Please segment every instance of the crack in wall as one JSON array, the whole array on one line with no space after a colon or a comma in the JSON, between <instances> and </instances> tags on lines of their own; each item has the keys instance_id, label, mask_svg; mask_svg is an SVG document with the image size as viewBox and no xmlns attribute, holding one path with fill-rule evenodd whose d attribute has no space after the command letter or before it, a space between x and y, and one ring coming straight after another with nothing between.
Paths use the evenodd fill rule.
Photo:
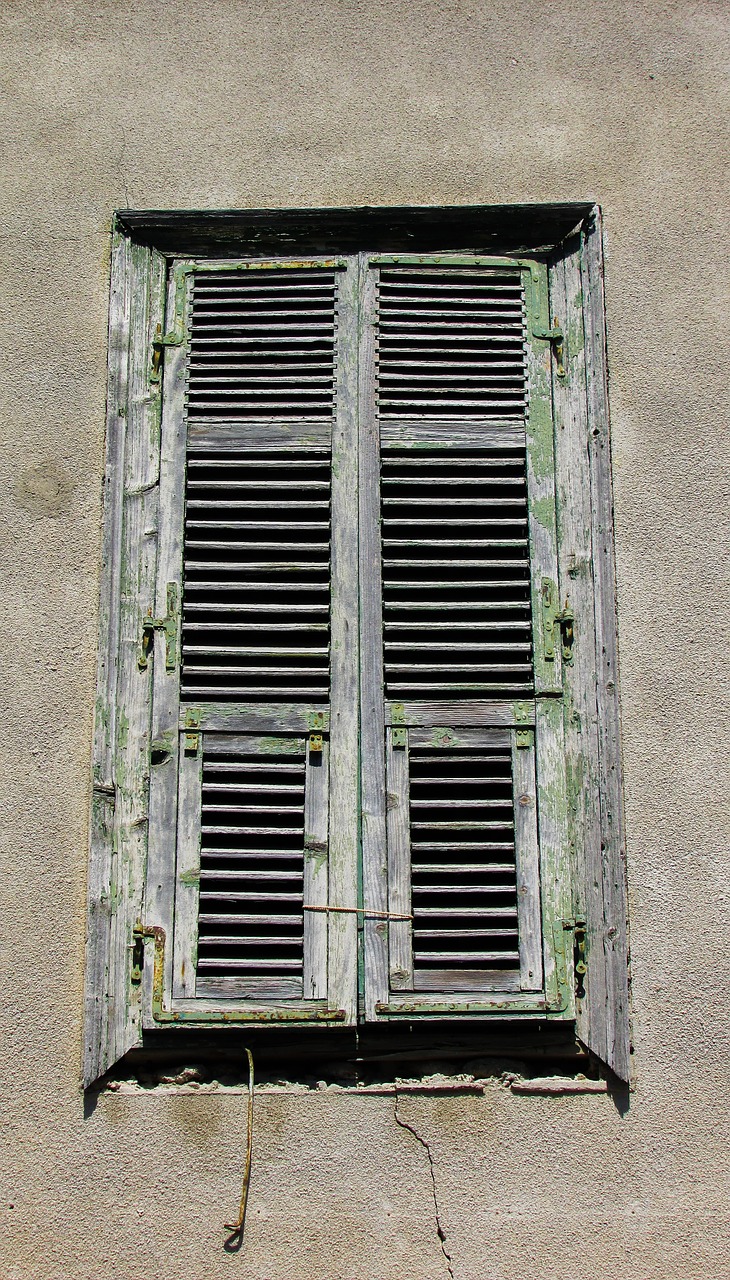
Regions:
<instances>
[{"instance_id":1,"label":"crack in wall","mask_svg":"<svg viewBox=\"0 0 730 1280\"><path fill-rule=\"evenodd\" d=\"M399 1095L396 1087L394 1097L394 1119L399 1126L410 1133L425 1150L428 1158L431 1181L437 1234L443 1256L450 1280L454 1280L454 1274L452 1257L446 1246L446 1236L441 1223L434 1161L428 1141L422 1137L412 1125L399 1116Z\"/></svg>"}]
</instances>

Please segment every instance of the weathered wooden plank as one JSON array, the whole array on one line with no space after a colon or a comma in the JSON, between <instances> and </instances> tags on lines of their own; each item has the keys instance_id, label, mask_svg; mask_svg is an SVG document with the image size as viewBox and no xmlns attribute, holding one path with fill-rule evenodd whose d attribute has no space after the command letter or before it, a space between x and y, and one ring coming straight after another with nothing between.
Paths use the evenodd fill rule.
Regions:
<instances>
[{"instance_id":1,"label":"weathered wooden plank","mask_svg":"<svg viewBox=\"0 0 730 1280\"><path fill-rule=\"evenodd\" d=\"M564 724L568 797L569 846L573 864L575 916L589 923L589 938L599 940L587 950L588 974L576 1003L577 1034L605 1061L605 1010L606 1000L605 957L601 942L603 926L603 889L598 761L598 738L595 665L596 661L590 467L588 448L589 429L586 384L582 283L577 243L572 253L563 251L550 270L551 306L566 332L564 361L568 379L552 379L556 417L561 429L556 433L556 460L558 491L560 598L575 612L573 663L564 664L565 709ZM592 1006L596 1003L599 1033L592 1031Z\"/></svg>"},{"instance_id":2,"label":"weathered wooden plank","mask_svg":"<svg viewBox=\"0 0 730 1280\"><path fill-rule=\"evenodd\" d=\"M386 786L384 708L383 704L382 583L379 509L380 493L380 442L375 399L376 305L376 278L363 257L359 258L361 325L359 389L360 407L360 440L359 543L360 605L361 793L363 880L363 905L368 911L379 912L381 917L364 917L364 990L366 1018L373 1018L375 1003L388 997L388 927L382 916L388 904L385 792Z\"/></svg>"},{"instance_id":3,"label":"weathered wooden plank","mask_svg":"<svg viewBox=\"0 0 730 1280\"><path fill-rule=\"evenodd\" d=\"M149 836L145 906L145 924L162 927L172 942L175 898L175 854L177 839L177 806L178 798L180 678L179 660L173 671L167 669L164 632L155 633L148 677L152 685L152 740L154 745L149 787ZM159 545L155 596L146 603L160 619L175 611L177 632L177 651L179 659L183 544L186 421L184 405L186 344L165 348L162 387L160 454ZM169 276L167 307L168 320L175 312L177 284L173 266ZM173 945L167 945L165 956L165 993L172 991ZM145 966L145 1020L152 1005L151 966ZM192 840L192 817L188 814L186 839ZM185 968L190 969L190 957L183 952ZM189 288L189 275L184 284Z\"/></svg>"},{"instance_id":4,"label":"weathered wooden plank","mask_svg":"<svg viewBox=\"0 0 730 1280\"><path fill-rule=\"evenodd\" d=\"M528 325L527 357L530 392L530 405L527 430L527 468L533 628L533 661L536 693L562 693L560 644L556 643L550 658L544 630L545 605L550 592L554 593L553 610L558 609L557 590L558 581L555 488L554 431L551 386L552 363L551 344L534 332L549 327L547 272L541 264L532 264L534 270L526 277Z\"/></svg>"},{"instance_id":5,"label":"weathered wooden plank","mask_svg":"<svg viewBox=\"0 0 730 1280\"><path fill-rule=\"evenodd\" d=\"M196 996L196 971L199 904L203 750L199 747L195 752L179 751L177 822L177 847L174 868L175 882L174 893L173 997Z\"/></svg>"},{"instance_id":6,"label":"weathered wooden plank","mask_svg":"<svg viewBox=\"0 0 730 1280\"><path fill-rule=\"evenodd\" d=\"M323 999L327 997L328 935L329 913L305 910L307 906L327 906L329 899L329 743L325 740L320 751L312 751L311 743L307 743L304 819L304 877L303 881L304 915L303 976L302 996L314 999Z\"/></svg>"},{"instance_id":7,"label":"weathered wooden plank","mask_svg":"<svg viewBox=\"0 0 730 1280\"><path fill-rule=\"evenodd\" d=\"M160 446L159 402L150 392L151 341L164 309L165 264L159 255L132 244L130 289L134 300L130 336L130 372L128 393L124 488L124 528L121 577L120 650L117 692L118 700L116 842L116 871L112 885L115 896L114 934L115 972L109 975L114 1025L122 1039L116 1043L113 1058L126 1048L133 1028L137 1040L142 1020L138 988L130 987L132 929L142 910L147 843L151 724L150 678L139 667L143 615L154 601L158 527Z\"/></svg>"},{"instance_id":8,"label":"weathered wooden plank","mask_svg":"<svg viewBox=\"0 0 730 1280\"><path fill-rule=\"evenodd\" d=\"M408 746L393 747L393 730L387 732L386 763L386 776L387 784L386 807L388 886L388 911L394 916L411 916L411 869ZM410 919L391 918L388 922L389 983L392 990L413 990L413 969L412 926Z\"/></svg>"},{"instance_id":9,"label":"weathered wooden plank","mask_svg":"<svg viewBox=\"0 0 730 1280\"><path fill-rule=\"evenodd\" d=\"M303 737L290 736L282 737L274 735L257 736L252 734L222 733L208 733L205 740L206 755L213 757L219 754L242 753L270 756L302 755L305 750L305 741Z\"/></svg>"},{"instance_id":10,"label":"weathered wooden plank","mask_svg":"<svg viewBox=\"0 0 730 1280\"><path fill-rule=\"evenodd\" d=\"M387 1002L379 1006L377 1012L380 1017L430 1016L435 1017L490 1015L490 1020L501 1015L513 1016L519 1014L545 1017L550 1008L545 998L537 993L510 991L508 987L500 986L494 993L477 996L470 991L392 993ZM497 981L508 983L510 978L497 975Z\"/></svg>"},{"instance_id":11,"label":"weathered wooden plank","mask_svg":"<svg viewBox=\"0 0 730 1280\"><path fill-rule=\"evenodd\" d=\"M268 271L297 272L301 271L307 273L313 268L342 271L347 265L346 259L339 257L278 257L272 258L223 258L214 260L206 259L194 261L194 270L211 277L222 274L232 274L244 277L248 272Z\"/></svg>"},{"instance_id":12,"label":"weathered wooden plank","mask_svg":"<svg viewBox=\"0 0 730 1280\"><path fill-rule=\"evenodd\" d=\"M311 446L326 447L330 445L332 428L329 420L290 419L285 421L251 419L240 421L205 420L198 417L196 421L190 423L188 431L188 446L192 453L196 450L238 451L245 448L256 449L262 446L276 446L293 449Z\"/></svg>"},{"instance_id":13,"label":"weathered wooden plank","mask_svg":"<svg viewBox=\"0 0 730 1280\"><path fill-rule=\"evenodd\" d=\"M461 970L457 972L453 969L431 969L418 972L414 977L413 988L415 992L449 993L449 999L452 993L507 992L520 992L520 978L518 969Z\"/></svg>"},{"instance_id":14,"label":"weathered wooden plank","mask_svg":"<svg viewBox=\"0 0 730 1280\"><path fill-rule=\"evenodd\" d=\"M520 988L526 991L541 991L543 982L542 933L540 902L540 855L538 839L534 732L529 730L530 746L518 745L516 732L512 734L512 761L515 853L517 880L517 898L520 965Z\"/></svg>"},{"instance_id":15,"label":"weathered wooden plank","mask_svg":"<svg viewBox=\"0 0 730 1280\"><path fill-rule=\"evenodd\" d=\"M199 716L200 729L204 730L247 734L308 733L310 729L327 731L330 720L330 703L255 705L241 706L236 704L207 702L183 704L179 716L179 727L184 728L188 711L195 711ZM312 719L313 715L318 718L316 724Z\"/></svg>"},{"instance_id":16,"label":"weathered wooden plank","mask_svg":"<svg viewBox=\"0 0 730 1280\"><path fill-rule=\"evenodd\" d=\"M519 269L521 262L520 258L466 255L455 252L444 252L439 254L417 253L407 253L370 255L369 260L370 265L383 267L392 266L404 267L411 266L444 266L452 268L464 268L463 274L469 276L474 268L493 268L501 275L504 268Z\"/></svg>"},{"instance_id":17,"label":"weathered wooden plank","mask_svg":"<svg viewBox=\"0 0 730 1280\"><path fill-rule=\"evenodd\" d=\"M372 253L437 253L447 243L457 252L469 251L475 244L486 246L490 254L517 256L559 244L590 210L588 202L547 204L479 205L400 207L216 210L189 212L157 210L126 210L118 217L123 226L134 228L140 237L168 253L233 254L242 244L253 246L261 258L298 251L302 256L357 252L364 243L372 246Z\"/></svg>"},{"instance_id":18,"label":"weathered wooden plank","mask_svg":"<svg viewBox=\"0 0 730 1280\"><path fill-rule=\"evenodd\" d=\"M421 447L499 449L524 447L526 436L524 423L510 419L500 422L490 419L472 422L447 420L399 420L390 415L386 421L381 422L380 431L381 447L385 450L393 448L417 448Z\"/></svg>"},{"instance_id":19,"label":"weathered wooden plank","mask_svg":"<svg viewBox=\"0 0 730 1280\"><path fill-rule=\"evenodd\" d=\"M230 975L217 977L198 974L196 986L196 996L206 999L250 1000L254 998L258 1000L270 1000L301 1001L303 997L303 986L301 978L283 976L257 977L247 977L243 975Z\"/></svg>"},{"instance_id":20,"label":"weathered wooden plank","mask_svg":"<svg viewBox=\"0 0 730 1280\"><path fill-rule=\"evenodd\" d=\"M605 957L606 993L604 1033L596 1001L591 1012L591 1031L597 1043L605 1041L605 1061L620 1079L630 1079L630 1044L626 870L620 737L620 708L618 688L618 652L605 320L600 210L596 207L584 236L582 267L586 356L587 397L589 418L588 447L591 481L592 542L596 608L595 615L600 799L603 854L603 945Z\"/></svg>"},{"instance_id":21,"label":"weathered wooden plank","mask_svg":"<svg viewBox=\"0 0 730 1280\"><path fill-rule=\"evenodd\" d=\"M495 728L485 727L460 728L455 731L446 726L434 727L412 727L408 733L409 748L420 747L431 747L446 750L450 748L487 746L494 747L504 747L507 751L511 750L511 738L508 729L500 727Z\"/></svg>"},{"instance_id":22,"label":"weathered wooden plank","mask_svg":"<svg viewBox=\"0 0 730 1280\"><path fill-rule=\"evenodd\" d=\"M359 328L357 263L352 260L339 278L337 356L338 378L337 407L332 439L331 530L331 641L330 808L336 819L330 831L330 899L333 906L352 908L357 906L359 834L358 807L358 669L359 665L357 512L358 508L358 384L357 380ZM331 1007L344 1010L346 1021L353 1024L357 1016L357 915L348 910L332 914L329 923L328 999Z\"/></svg>"},{"instance_id":23,"label":"weathered wooden plank","mask_svg":"<svg viewBox=\"0 0 730 1280\"><path fill-rule=\"evenodd\" d=\"M571 867L566 852L567 822L567 801L562 699L548 698L537 699L535 732L536 750L537 805L540 855L542 921L545 991L552 1007L569 1017L574 1011L574 985L572 977L572 938L567 945L563 937L563 922L570 920L572 903ZM565 967L562 961L562 953L565 948Z\"/></svg>"},{"instance_id":24,"label":"weathered wooden plank","mask_svg":"<svg viewBox=\"0 0 730 1280\"><path fill-rule=\"evenodd\" d=\"M94 730L86 954L85 1013L82 1072L84 1088L111 1066L107 1029L112 993L108 980L114 968L111 956L112 932L112 871L116 785L115 760L117 733L117 690L120 607L125 431L128 396L130 314L132 303L129 285L131 261L128 239L115 233L112 248L109 331L109 366L107 399L106 456L104 483L104 510L99 611L100 642L97 663L97 695Z\"/></svg>"},{"instance_id":25,"label":"weathered wooden plank","mask_svg":"<svg viewBox=\"0 0 730 1280\"><path fill-rule=\"evenodd\" d=\"M431 727L440 725L459 727L483 725L498 727L528 726L535 723L535 700L528 697L513 701L484 700L476 699L465 700L437 699L430 701L408 701L401 704L385 703L385 724L399 723L409 726Z\"/></svg>"}]
</instances>

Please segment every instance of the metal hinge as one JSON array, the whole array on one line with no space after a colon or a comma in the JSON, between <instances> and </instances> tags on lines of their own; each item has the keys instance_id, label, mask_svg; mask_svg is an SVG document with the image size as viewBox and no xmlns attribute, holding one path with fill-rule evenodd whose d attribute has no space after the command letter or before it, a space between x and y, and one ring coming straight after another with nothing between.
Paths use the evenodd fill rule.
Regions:
<instances>
[{"instance_id":1,"label":"metal hinge","mask_svg":"<svg viewBox=\"0 0 730 1280\"><path fill-rule=\"evenodd\" d=\"M153 349L150 382L155 383L161 382L162 366L162 355L165 348L183 345L186 337L185 328L185 312L187 296L187 278L194 269L192 262L186 261L178 264L174 271L173 282L173 326L167 333L163 332L162 325L158 324L151 344Z\"/></svg>"},{"instance_id":2,"label":"metal hinge","mask_svg":"<svg viewBox=\"0 0 730 1280\"><path fill-rule=\"evenodd\" d=\"M327 728L327 720L325 712L309 712L308 721L310 731L308 741L310 757L313 754L318 756L322 754L323 750L323 735L322 730Z\"/></svg>"},{"instance_id":3,"label":"metal hinge","mask_svg":"<svg viewBox=\"0 0 730 1280\"><path fill-rule=\"evenodd\" d=\"M558 592L555 583L543 577L541 587L543 639L544 658L548 661L555 661L556 628L560 632L562 657L565 663L572 664L575 633L575 617L567 602L563 610L558 609Z\"/></svg>"},{"instance_id":4,"label":"metal hinge","mask_svg":"<svg viewBox=\"0 0 730 1280\"><path fill-rule=\"evenodd\" d=\"M583 998L585 994L584 978L587 972L586 951L586 921L576 920L574 924L574 964L576 995L579 998Z\"/></svg>"},{"instance_id":5,"label":"metal hinge","mask_svg":"<svg viewBox=\"0 0 730 1280\"><path fill-rule=\"evenodd\" d=\"M564 360L565 352L565 335L557 319L554 319L552 327L532 324L532 337L548 341L552 344L553 350L557 365L556 372L558 378L563 381L567 376Z\"/></svg>"},{"instance_id":6,"label":"metal hinge","mask_svg":"<svg viewBox=\"0 0 730 1280\"><path fill-rule=\"evenodd\" d=\"M177 657L178 607L178 589L176 583L168 583L166 595L167 601L167 615L163 618L153 618L151 608L142 621L142 637L140 653L138 661L139 669L143 671L147 668L155 630L162 630L165 634L165 667L167 672L172 672L176 669Z\"/></svg>"},{"instance_id":7,"label":"metal hinge","mask_svg":"<svg viewBox=\"0 0 730 1280\"><path fill-rule=\"evenodd\" d=\"M185 719L184 754L197 756L200 748L200 734L199 729L201 712L197 709L189 709L186 713Z\"/></svg>"},{"instance_id":8,"label":"metal hinge","mask_svg":"<svg viewBox=\"0 0 730 1280\"><path fill-rule=\"evenodd\" d=\"M391 746L396 749L405 749L407 746L407 730L405 726L405 709L403 703L393 703L391 706Z\"/></svg>"}]
</instances>

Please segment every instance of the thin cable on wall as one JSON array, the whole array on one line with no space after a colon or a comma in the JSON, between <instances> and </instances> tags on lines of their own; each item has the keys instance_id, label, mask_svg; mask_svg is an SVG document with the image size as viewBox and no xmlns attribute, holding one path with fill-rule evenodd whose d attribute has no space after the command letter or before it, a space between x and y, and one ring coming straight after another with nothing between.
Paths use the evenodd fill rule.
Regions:
<instances>
[{"instance_id":1,"label":"thin cable on wall","mask_svg":"<svg viewBox=\"0 0 730 1280\"><path fill-rule=\"evenodd\" d=\"M246 1152L238 1217L236 1223L224 1223L224 1228L235 1236L242 1238L244 1230L251 1172L253 1128L254 1072L254 1065L252 1053L247 1047L246 1051L249 1070L247 1116L247 1129Z\"/></svg>"}]
</instances>

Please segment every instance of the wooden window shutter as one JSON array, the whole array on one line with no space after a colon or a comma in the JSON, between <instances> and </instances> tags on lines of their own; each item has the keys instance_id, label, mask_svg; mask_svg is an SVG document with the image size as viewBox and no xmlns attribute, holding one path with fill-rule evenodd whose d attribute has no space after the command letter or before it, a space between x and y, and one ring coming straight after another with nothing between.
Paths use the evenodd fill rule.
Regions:
<instances>
[{"instance_id":1,"label":"wooden window shutter","mask_svg":"<svg viewBox=\"0 0 730 1280\"><path fill-rule=\"evenodd\" d=\"M596 210L546 261L465 254L175 260L117 233L113 251L103 580L92 816L84 1083L89 1085L139 1040L141 1028L232 1023L307 1025L432 1018L565 1019L593 1054L625 1080L629 1073L627 933L600 219Z\"/></svg>"},{"instance_id":2,"label":"wooden window shutter","mask_svg":"<svg viewBox=\"0 0 730 1280\"><path fill-rule=\"evenodd\" d=\"M331 901L355 908L356 811L353 785L357 708L351 694L358 654L348 621L356 607L355 547L347 518L351 490L356 487L355 412L342 353L356 321L352 273L341 260L177 261L171 270L162 396L160 530L155 615L168 619L168 631L154 632L149 852L144 917L147 936L154 933L157 964L144 966L149 1025L168 1023L352 1021L355 1009L355 970L345 957L356 950L356 916L330 912ZM329 812L338 814L337 832L330 831Z\"/></svg>"},{"instance_id":3,"label":"wooden window shutter","mask_svg":"<svg viewBox=\"0 0 730 1280\"><path fill-rule=\"evenodd\" d=\"M567 862L561 668L549 342L546 338L546 269L535 262L445 255L370 259L362 287L370 346L363 359L361 497L363 657L362 696L366 1007L368 1018L501 1012L568 1015L573 1009L567 966L570 889Z\"/></svg>"}]
</instances>

